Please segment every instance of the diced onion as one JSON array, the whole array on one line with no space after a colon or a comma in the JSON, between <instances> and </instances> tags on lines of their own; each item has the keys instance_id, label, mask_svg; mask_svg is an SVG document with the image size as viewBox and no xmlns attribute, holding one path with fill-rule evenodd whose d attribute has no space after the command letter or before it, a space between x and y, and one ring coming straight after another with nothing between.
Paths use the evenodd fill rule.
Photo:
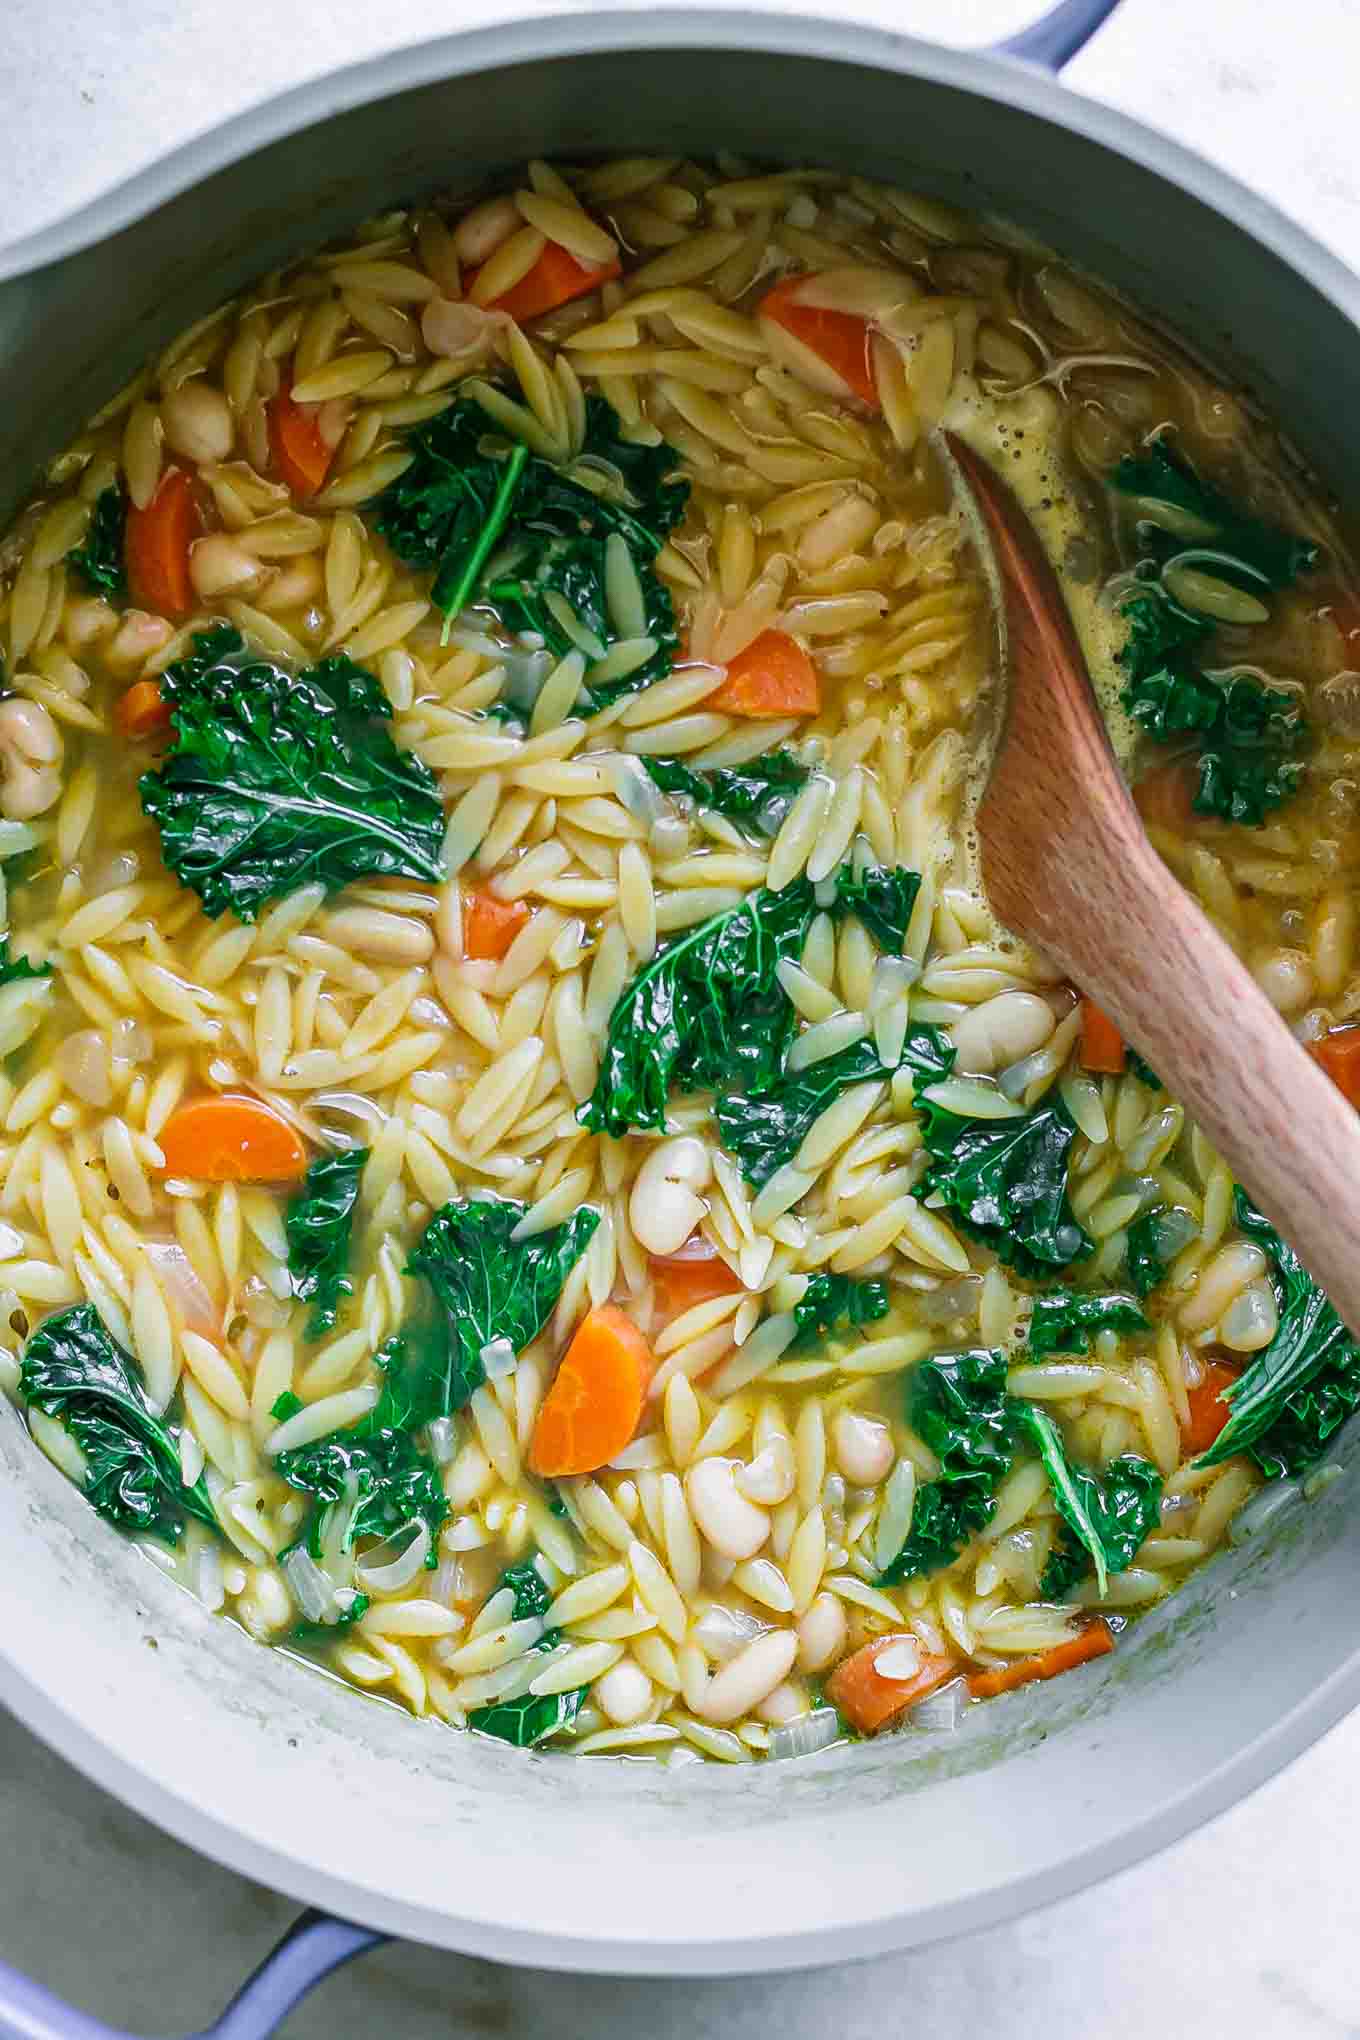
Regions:
<instances>
[{"instance_id":1,"label":"diced onion","mask_svg":"<svg viewBox=\"0 0 1360 2040\"><path fill-rule=\"evenodd\" d=\"M502 1336L492 1340L482 1347L479 1355L485 1378L489 1381L504 1379L513 1372L516 1364L515 1348L509 1339Z\"/></svg>"},{"instance_id":2,"label":"diced onion","mask_svg":"<svg viewBox=\"0 0 1360 2040\"><path fill-rule=\"evenodd\" d=\"M222 1607L225 1597L222 1560L219 1548L215 1543L205 1543L199 1551L196 1566L195 1589L199 1599L210 1612L216 1612Z\"/></svg>"},{"instance_id":3,"label":"diced onion","mask_svg":"<svg viewBox=\"0 0 1360 2040\"><path fill-rule=\"evenodd\" d=\"M329 1623L338 1620L334 1585L303 1546L296 1546L281 1557L280 1565L301 1613L308 1621Z\"/></svg>"},{"instance_id":4,"label":"diced onion","mask_svg":"<svg viewBox=\"0 0 1360 2040\"><path fill-rule=\"evenodd\" d=\"M704 1610L691 1629L692 1638L711 1661L725 1664L769 1627L745 1611L715 1603Z\"/></svg>"},{"instance_id":5,"label":"diced onion","mask_svg":"<svg viewBox=\"0 0 1360 2040\"><path fill-rule=\"evenodd\" d=\"M441 1416L431 1421L427 1428L427 1433L431 1454L437 1464L444 1465L449 1464L455 1455L457 1444L457 1430L454 1420L448 1416Z\"/></svg>"},{"instance_id":6,"label":"diced onion","mask_svg":"<svg viewBox=\"0 0 1360 2040\"><path fill-rule=\"evenodd\" d=\"M966 1688L963 1679L957 1679L940 1688L920 1701L906 1713L905 1722L912 1730L943 1734L957 1733L966 1699Z\"/></svg>"},{"instance_id":7,"label":"diced onion","mask_svg":"<svg viewBox=\"0 0 1360 2040\"><path fill-rule=\"evenodd\" d=\"M468 1551L481 1548L491 1541L490 1533L476 1517L469 1515L458 1519L442 1533L441 1541L445 1549L454 1552Z\"/></svg>"},{"instance_id":8,"label":"diced onion","mask_svg":"<svg viewBox=\"0 0 1360 2040\"><path fill-rule=\"evenodd\" d=\"M364 1591L388 1595L410 1584L424 1566L431 1547L431 1534L427 1523L421 1519L412 1526L404 1526L376 1547L366 1560L356 1563L355 1578ZM403 1549L399 1542L414 1527L408 1542Z\"/></svg>"},{"instance_id":9,"label":"diced onion","mask_svg":"<svg viewBox=\"0 0 1360 2040\"><path fill-rule=\"evenodd\" d=\"M834 1708L822 1707L810 1710L787 1723L774 1727L770 1734L768 1754L773 1760L810 1756L830 1747L840 1738L841 1730L838 1714Z\"/></svg>"},{"instance_id":10,"label":"diced onion","mask_svg":"<svg viewBox=\"0 0 1360 2040\"><path fill-rule=\"evenodd\" d=\"M145 1242L145 1251L173 1306L178 1312L186 1328L214 1340L221 1337L221 1318L207 1289L178 1242L152 1239Z\"/></svg>"}]
</instances>

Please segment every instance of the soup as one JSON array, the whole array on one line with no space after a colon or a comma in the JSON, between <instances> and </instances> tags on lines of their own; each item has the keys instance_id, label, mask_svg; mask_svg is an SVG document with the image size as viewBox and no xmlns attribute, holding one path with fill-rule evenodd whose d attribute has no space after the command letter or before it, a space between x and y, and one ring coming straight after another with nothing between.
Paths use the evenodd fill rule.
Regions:
<instances>
[{"instance_id":1,"label":"soup","mask_svg":"<svg viewBox=\"0 0 1360 2040\"><path fill-rule=\"evenodd\" d=\"M55 460L3 550L0 844L9 929L0 986L0 1368L37 1442L103 1515L215 1612L412 1712L528 1747L736 1763L927 1722L1100 1656L1218 1545L1262 1484L1309 1473L1360 1394L1360 1354L1297 1262L1131 1043L988 910L969 829L1003 679L989 577L936 428L945 423L1005 467L1054 556L1153 841L1353 1104L1360 1095L1354 939L1360 692L1342 544L1266 422L1158 332L1012 231L837 173L636 158L577 169L530 163L516 190L381 217L188 328Z\"/></svg>"}]
</instances>

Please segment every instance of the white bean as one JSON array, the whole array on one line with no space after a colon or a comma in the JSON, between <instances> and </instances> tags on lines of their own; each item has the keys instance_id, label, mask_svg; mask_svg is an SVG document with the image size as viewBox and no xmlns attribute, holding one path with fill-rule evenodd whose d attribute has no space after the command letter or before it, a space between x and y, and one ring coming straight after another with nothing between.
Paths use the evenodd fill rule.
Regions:
<instances>
[{"instance_id":1,"label":"white bean","mask_svg":"<svg viewBox=\"0 0 1360 2040\"><path fill-rule=\"evenodd\" d=\"M705 1721L720 1725L739 1720L756 1708L790 1674L798 1652L798 1636L791 1630L773 1630L757 1638L712 1678L695 1712Z\"/></svg>"},{"instance_id":2,"label":"white bean","mask_svg":"<svg viewBox=\"0 0 1360 2040\"><path fill-rule=\"evenodd\" d=\"M629 1219L634 1236L647 1252L659 1255L672 1254L688 1239L707 1209L699 1194L711 1182L712 1162L706 1143L693 1136L681 1135L658 1144L646 1158L633 1185L629 1202Z\"/></svg>"},{"instance_id":3,"label":"white bean","mask_svg":"<svg viewBox=\"0 0 1360 2040\"><path fill-rule=\"evenodd\" d=\"M885 1478L893 1463L894 1449L891 1435L886 1425L847 1408L839 1413L833 1425L832 1440L838 1467L846 1480L857 1486L868 1488L874 1487Z\"/></svg>"},{"instance_id":4,"label":"white bean","mask_svg":"<svg viewBox=\"0 0 1360 2040\"><path fill-rule=\"evenodd\" d=\"M234 439L234 424L228 401L222 393L203 381L190 380L162 399L161 414L166 442L174 451L196 463L225 461L230 454Z\"/></svg>"},{"instance_id":5,"label":"white bean","mask_svg":"<svg viewBox=\"0 0 1360 2040\"><path fill-rule=\"evenodd\" d=\"M1284 1015L1296 1014L1306 1008L1314 996L1315 980L1313 968L1307 956L1298 950L1282 949L1268 954L1254 964L1253 975L1276 1009Z\"/></svg>"},{"instance_id":6,"label":"white bean","mask_svg":"<svg viewBox=\"0 0 1360 2040\"><path fill-rule=\"evenodd\" d=\"M224 593L238 591L262 579L267 570L260 559L249 552L233 538L218 532L198 541L191 547L189 559L190 578L196 594L205 602Z\"/></svg>"},{"instance_id":7,"label":"white bean","mask_svg":"<svg viewBox=\"0 0 1360 2040\"><path fill-rule=\"evenodd\" d=\"M651 1681L637 1664L625 1658L610 1668L595 1683L592 1696L608 1721L617 1726L629 1726L641 1720L647 1713L652 1701L653 1689Z\"/></svg>"},{"instance_id":8,"label":"white bean","mask_svg":"<svg viewBox=\"0 0 1360 2040\"><path fill-rule=\"evenodd\" d=\"M471 208L452 230L454 247L460 261L471 266L480 265L505 240L522 226L522 219L514 200L508 197L492 197Z\"/></svg>"},{"instance_id":9,"label":"white bean","mask_svg":"<svg viewBox=\"0 0 1360 2040\"><path fill-rule=\"evenodd\" d=\"M712 1456L696 1463L687 1472L685 1486L690 1506L701 1532L720 1556L737 1562L751 1557L765 1544L771 1527L768 1512L747 1500L737 1488L735 1462Z\"/></svg>"},{"instance_id":10,"label":"white bean","mask_svg":"<svg viewBox=\"0 0 1360 2040\"><path fill-rule=\"evenodd\" d=\"M61 792L62 739L56 723L46 708L37 702L14 696L0 703L0 761L3 765L3 789L0 793L0 811L11 820L28 820L51 807Z\"/></svg>"},{"instance_id":11,"label":"white bean","mask_svg":"<svg viewBox=\"0 0 1360 2040\"><path fill-rule=\"evenodd\" d=\"M998 994L970 1010L955 1023L952 1033L959 1071L971 1074L987 1074L1006 1067L1042 1046L1053 1033L1056 1022L1050 1005L1036 994L1011 991Z\"/></svg>"},{"instance_id":12,"label":"white bean","mask_svg":"<svg viewBox=\"0 0 1360 2040\"><path fill-rule=\"evenodd\" d=\"M843 1652L847 1633L847 1620L843 1603L838 1597L828 1592L818 1594L797 1625L798 1661L801 1670L810 1673L820 1671L837 1659Z\"/></svg>"}]
</instances>

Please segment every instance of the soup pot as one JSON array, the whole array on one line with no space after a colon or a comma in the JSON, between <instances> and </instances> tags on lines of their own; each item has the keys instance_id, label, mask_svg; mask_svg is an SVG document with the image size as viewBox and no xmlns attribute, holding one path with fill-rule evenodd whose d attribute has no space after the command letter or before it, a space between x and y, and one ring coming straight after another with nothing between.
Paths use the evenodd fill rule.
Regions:
<instances>
[{"instance_id":1,"label":"soup pot","mask_svg":"<svg viewBox=\"0 0 1360 2040\"><path fill-rule=\"evenodd\" d=\"M1360 1649L1345 1619L1360 1563L1360 1518L1341 1479L1310 1501L1272 1492L1274 1516L1137 1625L1115 1657L967 1713L953 1736L917 1729L795 1763L674 1769L528 1755L421 1721L328 1680L205 1613L105 1526L30 1444L15 1416L0 1421L0 1528L6 1575L0 1694L28 1725L89 1776L178 1837L235 1869L360 1925L309 1918L213 2032L260 2035L314 1976L385 1931L503 1960L567 1969L696 1975L785 1968L864 1956L982 1927L1127 1865L1235 1800L1304 1748L1360 1697ZM529 154L739 150L773 162L815 159L1012 218L1164 319L1283 419L1305 458L1340 488L1360 466L1360 422L1335 397L1336 368L1355 347L1360 283L1303 232L1229 177L1120 113L1075 99L1038 66L1069 55L1113 0L1070 0L1001 51L962 54L845 22L679 6L558 17L440 39L337 73L234 120L0 258L0 344L8 400L0 411L0 492L21 493L36 470L152 349L248 279L379 208L425 191L467 188ZM11 1973L0 1992L0 2030L31 2035L108 2032Z\"/></svg>"}]
</instances>

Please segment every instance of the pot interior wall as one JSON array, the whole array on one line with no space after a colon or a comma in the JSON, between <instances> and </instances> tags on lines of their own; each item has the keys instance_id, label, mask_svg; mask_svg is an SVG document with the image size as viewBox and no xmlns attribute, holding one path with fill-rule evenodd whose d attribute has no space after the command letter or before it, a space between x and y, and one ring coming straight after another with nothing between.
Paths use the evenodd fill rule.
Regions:
<instances>
[{"instance_id":1,"label":"pot interior wall","mask_svg":"<svg viewBox=\"0 0 1360 2040\"><path fill-rule=\"evenodd\" d=\"M0 1515L9 1580L0 1685L33 1725L164 1824L249 1872L401 1931L494 1954L587 1967L723 1969L866 1952L974 1924L1059 1890L1176 1831L1186 1794L1205 1812L1260 1776L1318 1728L1318 1694L1347 1685L1345 1624L1360 1548L1341 1482L1272 1536L1219 1559L1117 1653L1079 1678L972 1711L955 1741L908 1734L801 1764L721 1770L527 1758L408 1718L256 1645L200 1610L106 1528L34 1451L13 1417L0 1421ZM567 56L426 84L270 146L85 254L0 290L0 350L10 398L0 415L0 491L19 497L42 462L152 349L239 284L365 214L424 191L475 186L528 153L737 149L758 158L823 160L1010 216L1164 316L1220 361L1234 356L1324 474L1354 468L1356 429L1334 403L1331 374L1353 332L1345 317L1239 226L1095 141L966 87L820 56L683 47ZM1309 1719L1285 1719L1313 1695Z\"/></svg>"}]
</instances>

